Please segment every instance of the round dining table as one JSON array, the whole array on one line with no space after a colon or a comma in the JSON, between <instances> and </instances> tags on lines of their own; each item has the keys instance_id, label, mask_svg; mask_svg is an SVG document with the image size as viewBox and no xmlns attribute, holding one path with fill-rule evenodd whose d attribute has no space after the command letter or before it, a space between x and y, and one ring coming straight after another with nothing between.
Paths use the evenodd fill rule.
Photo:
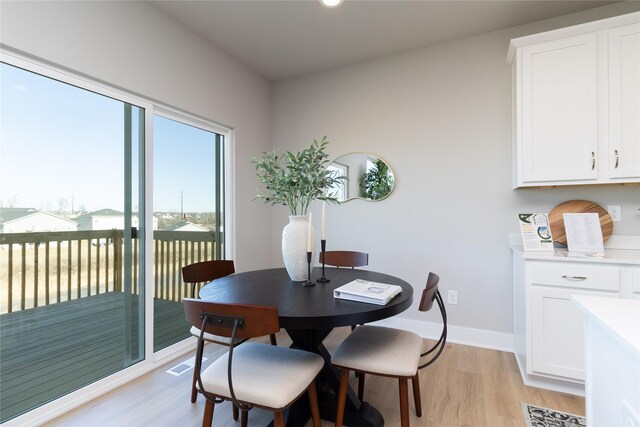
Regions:
<instances>
[{"instance_id":1,"label":"round dining table","mask_svg":"<svg viewBox=\"0 0 640 427\"><path fill-rule=\"evenodd\" d=\"M292 282L284 268L276 268L238 273L220 278L204 286L199 294L202 300L220 303L251 304L278 307L280 327L286 330L292 341L291 347L313 352L323 357L325 364L317 380L318 396L321 418L335 422L340 377L338 369L331 364L331 356L322 342L335 327L363 324L387 318L402 312L412 305L413 289L410 284L394 276L360 269L325 268L325 276L331 281L304 288L301 282ZM402 291L385 305L379 305L334 298L333 290L356 279L401 286ZM369 427L378 427L384 425L384 420L379 411L367 403L359 400L356 393L349 387L344 420L345 425ZM288 410L286 426L291 427L304 426L310 417L308 399L301 398ZM314 283L322 274L321 268L315 267L310 277Z\"/></svg>"}]
</instances>

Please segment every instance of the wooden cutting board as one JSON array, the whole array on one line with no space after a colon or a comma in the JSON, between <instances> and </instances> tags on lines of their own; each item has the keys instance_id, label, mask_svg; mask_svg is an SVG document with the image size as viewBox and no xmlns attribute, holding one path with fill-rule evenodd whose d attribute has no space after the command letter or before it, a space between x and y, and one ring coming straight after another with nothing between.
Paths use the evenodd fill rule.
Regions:
<instances>
[{"instance_id":1,"label":"wooden cutting board","mask_svg":"<svg viewBox=\"0 0 640 427\"><path fill-rule=\"evenodd\" d=\"M598 213L602 230L603 240L605 241L611 236L613 229L613 225L611 217L605 209L596 203L584 200L572 200L560 204L553 208L549 214L549 219L553 240L556 242L566 245L567 241L563 218L563 213Z\"/></svg>"}]
</instances>

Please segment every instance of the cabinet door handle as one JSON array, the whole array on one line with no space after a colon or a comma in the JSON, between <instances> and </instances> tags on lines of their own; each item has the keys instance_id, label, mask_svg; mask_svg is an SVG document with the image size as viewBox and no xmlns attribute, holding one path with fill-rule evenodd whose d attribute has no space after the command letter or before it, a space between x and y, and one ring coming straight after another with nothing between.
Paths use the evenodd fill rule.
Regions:
<instances>
[{"instance_id":1,"label":"cabinet door handle","mask_svg":"<svg viewBox=\"0 0 640 427\"><path fill-rule=\"evenodd\" d=\"M613 150L615 151L615 155L616 161L615 159L615 164L614 168L617 169L619 164L619 153L617 149Z\"/></svg>"},{"instance_id":2,"label":"cabinet door handle","mask_svg":"<svg viewBox=\"0 0 640 427\"><path fill-rule=\"evenodd\" d=\"M587 277L585 276L571 276L563 275L561 276L563 279L575 281L580 281L587 280Z\"/></svg>"},{"instance_id":3,"label":"cabinet door handle","mask_svg":"<svg viewBox=\"0 0 640 427\"><path fill-rule=\"evenodd\" d=\"M596 160L595 156L595 152L592 151L592 170L595 170Z\"/></svg>"}]
</instances>

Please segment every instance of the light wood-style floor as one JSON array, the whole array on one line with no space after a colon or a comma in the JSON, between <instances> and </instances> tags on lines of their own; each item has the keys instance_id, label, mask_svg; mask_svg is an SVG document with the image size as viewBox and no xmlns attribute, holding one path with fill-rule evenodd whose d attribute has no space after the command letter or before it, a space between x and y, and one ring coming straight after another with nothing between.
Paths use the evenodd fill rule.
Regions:
<instances>
[{"instance_id":1,"label":"light wood-style floor","mask_svg":"<svg viewBox=\"0 0 640 427\"><path fill-rule=\"evenodd\" d=\"M585 416L584 399L580 397L524 386L513 354L448 343L443 353L436 363L420 372L423 416L416 418L410 390L410 426L524 426L519 401ZM204 405L204 398L200 395L196 404L189 403L192 370L177 377L167 374L166 370L194 356L191 354L154 371L46 424L49 427L77 427L197 426L201 424ZM365 392L365 400L378 409L384 417L386 426L399 426L399 402L397 380L368 376ZM232 421L230 403L215 405L214 426L239 426L239 422ZM255 408L249 415L249 425L264 426L271 420L271 413ZM331 352L349 332L348 328L338 328L324 342ZM208 344L205 351L206 364L225 351L223 347ZM290 341L285 332L278 334L278 345L289 345ZM331 422L323 421L322 426L333 426ZM352 386L357 389L355 377Z\"/></svg>"}]
</instances>

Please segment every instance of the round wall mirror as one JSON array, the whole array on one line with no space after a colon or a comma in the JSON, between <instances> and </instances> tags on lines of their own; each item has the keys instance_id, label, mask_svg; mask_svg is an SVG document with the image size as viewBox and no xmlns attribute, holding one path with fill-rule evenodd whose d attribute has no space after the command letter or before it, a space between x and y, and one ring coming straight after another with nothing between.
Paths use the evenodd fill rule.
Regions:
<instances>
[{"instance_id":1,"label":"round wall mirror","mask_svg":"<svg viewBox=\"0 0 640 427\"><path fill-rule=\"evenodd\" d=\"M339 157L330 164L327 169L336 177L344 176L348 178L337 185L329 189L328 193L335 196L341 202L343 202L355 199L362 199L374 201L378 201L386 198L393 191L395 184L394 174L386 162L374 154L368 153L351 153Z\"/></svg>"}]
</instances>

